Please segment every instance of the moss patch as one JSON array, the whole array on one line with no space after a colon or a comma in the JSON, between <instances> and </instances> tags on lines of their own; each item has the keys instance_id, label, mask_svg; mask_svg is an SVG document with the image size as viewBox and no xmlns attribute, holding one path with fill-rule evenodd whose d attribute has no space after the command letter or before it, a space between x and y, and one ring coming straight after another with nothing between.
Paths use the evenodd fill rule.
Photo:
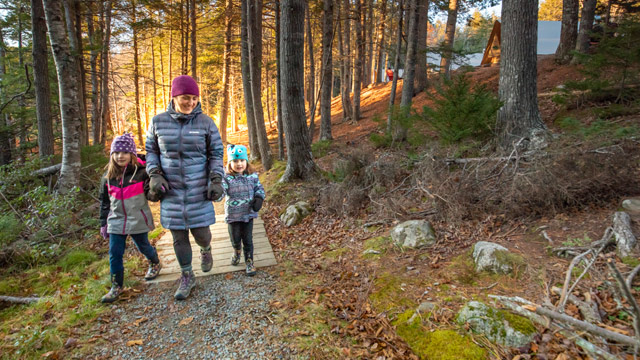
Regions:
<instances>
[{"instance_id":1,"label":"moss patch","mask_svg":"<svg viewBox=\"0 0 640 360\"><path fill-rule=\"evenodd\" d=\"M325 257L331 259L336 259L345 254L348 252L348 248L338 248L333 250L324 252L323 255Z\"/></svg>"},{"instance_id":2,"label":"moss patch","mask_svg":"<svg viewBox=\"0 0 640 360\"><path fill-rule=\"evenodd\" d=\"M475 285L478 278L478 274L476 273L474 264L471 255L471 250L452 259L450 264L447 267L447 271L445 274L445 276L456 280L461 283L467 285Z\"/></svg>"},{"instance_id":3,"label":"moss patch","mask_svg":"<svg viewBox=\"0 0 640 360\"><path fill-rule=\"evenodd\" d=\"M437 330L433 332L429 332L427 328L422 325L418 316L411 321L413 314L413 310L408 310L399 316L394 323L397 333L411 348L421 359L438 360L456 360L460 359L475 360L482 360L487 359L487 352L473 342L469 336L463 336L452 330Z\"/></svg>"},{"instance_id":4,"label":"moss patch","mask_svg":"<svg viewBox=\"0 0 640 360\"><path fill-rule=\"evenodd\" d=\"M388 273L384 273L374 280L375 289L369 296L371 303L377 311L382 312L394 309L400 309L400 311L410 308L414 308L417 306L416 302L403 296L402 283L410 284L416 283L416 280L404 278Z\"/></svg>"},{"instance_id":5,"label":"moss patch","mask_svg":"<svg viewBox=\"0 0 640 360\"><path fill-rule=\"evenodd\" d=\"M632 268L634 268L639 265L640 265L640 259L639 259L636 257L630 256L626 256L621 259L622 262Z\"/></svg>"},{"instance_id":6,"label":"moss patch","mask_svg":"<svg viewBox=\"0 0 640 360\"><path fill-rule=\"evenodd\" d=\"M363 251L371 250L379 252L379 254L371 253L363 254L362 257L366 259L379 257L384 254L388 251L388 249L392 247L392 241L391 237L387 236L379 236L377 237L371 238L365 241L363 245L364 249Z\"/></svg>"},{"instance_id":7,"label":"moss patch","mask_svg":"<svg viewBox=\"0 0 640 360\"><path fill-rule=\"evenodd\" d=\"M512 268L512 272L516 277L522 274L522 273L526 267L526 263L525 259L521 256L517 254L507 251L496 250L493 254L497 260L501 264L507 264Z\"/></svg>"}]
</instances>

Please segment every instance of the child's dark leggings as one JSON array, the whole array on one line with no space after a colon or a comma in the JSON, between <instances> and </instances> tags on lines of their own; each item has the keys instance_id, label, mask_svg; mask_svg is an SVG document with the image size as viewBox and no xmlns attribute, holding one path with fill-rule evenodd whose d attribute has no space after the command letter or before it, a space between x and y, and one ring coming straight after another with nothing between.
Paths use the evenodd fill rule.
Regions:
<instances>
[{"instance_id":1,"label":"child's dark leggings","mask_svg":"<svg viewBox=\"0 0 640 360\"><path fill-rule=\"evenodd\" d=\"M228 224L228 229L233 248L237 251L244 250L244 257L245 261L249 259L253 261L253 243L252 236L253 222L253 218L247 222L233 222Z\"/></svg>"},{"instance_id":2,"label":"child's dark leggings","mask_svg":"<svg viewBox=\"0 0 640 360\"><path fill-rule=\"evenodd\" d=\"M189 230L171 230L173 238L173 245L176 256L177 259L182 271L192 271L192 248L189 239L189 231L191 231L196 243L202 248L209 248L211 241L211 233L209 227L201 227L199 228L192 228Z\"/></svg>"}]
</instances>

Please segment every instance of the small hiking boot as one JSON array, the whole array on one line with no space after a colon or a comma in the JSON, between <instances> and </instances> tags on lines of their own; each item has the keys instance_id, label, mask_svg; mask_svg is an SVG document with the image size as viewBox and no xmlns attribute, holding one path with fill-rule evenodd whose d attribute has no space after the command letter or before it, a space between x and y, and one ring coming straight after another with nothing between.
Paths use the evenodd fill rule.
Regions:
<instances>
[{"instance_id":1,"label":"small hiking boot","mask_svg":"<svg viewBox=\"0 0 640 360\"><path fill-rule=\"evenodd\" d=\"M241 253L239 252L234 252L234 255L232 256L231 263L232 266L236 266L238 265L240 261L240 257Z\"/></svg>"},{"instance_id":2,"label":"small hiking boot","mask_svg":"<svg viewBox=\"0 0 640 360\"><path fill-rule=\"evenodd\" d=\"M179 280L179 286L174 295L175 300L185 300L189 296L191 291L196 285L196 280L193 271L183 271L180 279Z\"/></svg>"},{"instance_id":3,"label":"small hiking boot","mask_svg":"<svg viewBox=\"0 0 640 360\"><path fill-rule=\"evenodd\" d=\"M207 272L211 270L213 264L213 260L212 256L211 249L207 250L200 249L201 257L201 268L203 272Z\"/></svg>"},{"instance_id":4,"label":"small hiking boot","mask_svg":"<svg viewBox=\"0 0 640 360\"><path fill-rule=\"evenodd\" d=\"M122 287L116 284L113 284L109 292L101 298L101 302L104 303L111 303L117 300L120 295L122 292Z\"/></svg>"},{"instance_id":5,"label":"small hiking boot","mask_svg":"<svg viewBox=\"0 0 640 360\"><path fill-rule=\"evenodd\" d=\"M247 260L246 261L246 275L250 276L254 276L256 273L256 269L253 263L253 260L249 259Z\"/></svg>"},{"instance_id":6,"label":"small hiking boot","mask_svg":"<svg viewBox=\"0 0 640 360\"><path fill-rule=\"evenodd\" d=\"M162 268L162 264L163 263L160 262L156 263L149 263L149 266L147 271L144 277L145 280L152 280L156 278Z\"/></svg>"}]
</instances>

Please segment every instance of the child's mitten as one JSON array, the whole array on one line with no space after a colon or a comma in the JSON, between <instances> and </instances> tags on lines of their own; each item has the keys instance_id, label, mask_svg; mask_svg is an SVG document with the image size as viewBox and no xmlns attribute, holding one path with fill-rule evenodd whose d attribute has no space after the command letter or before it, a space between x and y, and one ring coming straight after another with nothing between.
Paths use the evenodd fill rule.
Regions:
<instances>
[{"instance_id":1,"label":"child's mitten","mask_svg":"<svg viewBox=\"0 0 640 360\"><path fill-rule=\"evenodd\" d=\"M258 212L261 208L263 204L264 199L260 197L254 197L254 198L251 202L251 208L254 210L252 211Z\"/></svg>"},{"instance_id":2,"label":"child's mitten","mask_svg":"<svg viewBox=\"0 0 640 360\"><path fill-rule=\"evenodd\" d=\"M100 234L104 239L108 239L109 237L109 235L107 231L107 225L105 225L100 228Z\"/></svg>"}]
</instances>

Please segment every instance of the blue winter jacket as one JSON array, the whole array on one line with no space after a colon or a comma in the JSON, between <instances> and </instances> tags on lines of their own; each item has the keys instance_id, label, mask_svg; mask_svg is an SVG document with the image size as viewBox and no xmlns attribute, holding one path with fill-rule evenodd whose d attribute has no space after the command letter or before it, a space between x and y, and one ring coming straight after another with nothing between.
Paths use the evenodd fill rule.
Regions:
<instances>
[{"instance_id":1,"label":"blue winter jacket","mask_svg":"<svg viewBox=\"0 0 640 360\"><path fill-rule=\"evenodd\" d=\"M160 168L171 187L161 201L161 224L165 229L180 230L210 226L215 223L215 212L211 201L206 198L210 171L224 176L223 163L224 149L220 135L214 121L202 112L200 104L188 115L176 112L171 101L167 111L153 117L148 129L145 147L147 152L146 159L147 172L151 174L154 169Z\"/></svg>"}]
</instances>

